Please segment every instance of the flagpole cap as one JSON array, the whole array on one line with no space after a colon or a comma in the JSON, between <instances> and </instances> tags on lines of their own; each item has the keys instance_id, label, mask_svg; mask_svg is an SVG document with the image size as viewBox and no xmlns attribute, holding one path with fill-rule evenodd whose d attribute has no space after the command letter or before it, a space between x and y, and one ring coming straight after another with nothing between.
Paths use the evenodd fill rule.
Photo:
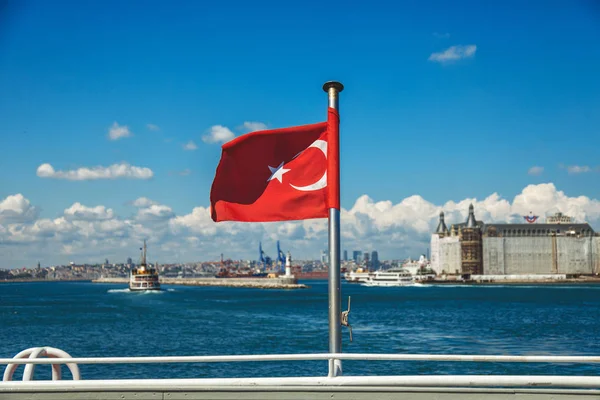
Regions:
<instances>
[{"instance_id":1,"label":"flagpole cap","mask_svg":"<svg viewBox=\"0 0 600 400\"><path fill-rule=\"evenodd\" d=\"M329 81L325 83L324 82L323 89L326 92L328 92L330 88L335 88L338 93L342 91L343 91L344 87L343 84L337 81Z\"/></svg>"}]
</instances>

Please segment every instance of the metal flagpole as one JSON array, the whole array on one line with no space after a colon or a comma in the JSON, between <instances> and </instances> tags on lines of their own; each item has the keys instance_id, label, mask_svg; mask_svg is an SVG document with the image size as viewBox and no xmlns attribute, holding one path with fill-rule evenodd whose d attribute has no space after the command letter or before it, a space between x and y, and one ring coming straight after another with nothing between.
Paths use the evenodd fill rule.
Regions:
<instances>
[{"instance_id":1,"label":"metal flagpole","mask_svg":"<svg viewBox=\"0 0 600 400\"><path fill-rule=\"evenodd\" d=\"M341 332L341 304L340 273L341 269L340 262L340 210L333 208L329 208L329 273L328 288L329 310L329 353L341 353L342 349ZM328 81L323 86L323 90L328 93L328 99L329 107L333 108L339 112L339 94L344 88L340 82L334 81ZM335 359L330 359L328 376L332 377L342 375L342 367L341 360ZM339 181L336 189L339 190Z\"/></svg>"}]
</instances>

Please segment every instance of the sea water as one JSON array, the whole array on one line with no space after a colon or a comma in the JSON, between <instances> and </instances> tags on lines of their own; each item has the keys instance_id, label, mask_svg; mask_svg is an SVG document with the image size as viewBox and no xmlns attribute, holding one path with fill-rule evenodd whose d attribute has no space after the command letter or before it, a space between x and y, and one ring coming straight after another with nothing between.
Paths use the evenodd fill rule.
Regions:
<instances>
[{"instance_id":1,"label":"sea water","mask_svg":"<svg viewBox=\"0 0 600 400\"><path fill-rule=\"evenodd\" d=\"M29 347L48 346L60 348L74 357L210 355L311 353L328 353L327 281L306 281L310 288L302 290L272 290L241 288L174 286L164 285L161 292L131 292L122 284L67 283L63 282L0 284L0 357L10 357ZM343 352L356 353L526 355L600 355L600 286L564 285L538 286L461 286L371 287L342 283L342 309L346 309L348 296L352 297L350 318L354 341L350 343L347 329L343 327ZM327 361L299 361L294 362L80 365L82 379L290 376L322 376L327 374ZM344 361L344 375L435 374L540 374L599 375L599 366L574 364ZM48 379L51 370L46 364L36 367L36 379ZM23 366L14 377L19 380ZM65 367L64 378L71 378Z\"/></svg>"}]
</instances>

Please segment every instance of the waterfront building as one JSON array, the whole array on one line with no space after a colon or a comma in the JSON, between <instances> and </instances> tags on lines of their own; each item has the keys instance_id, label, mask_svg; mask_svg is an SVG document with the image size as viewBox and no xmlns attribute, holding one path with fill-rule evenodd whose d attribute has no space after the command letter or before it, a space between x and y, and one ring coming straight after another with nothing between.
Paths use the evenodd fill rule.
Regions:
<instances>
[{"instance_id":1,"label":"waterfront building","mask_svg":"<svg viewBox=\"0 0 600 400\"><path fill-rule=\"evenodd\" d=\"M544 274L588 275L600 273L600 238L588 223L575 223L571 217L558 213L547 218L545 223L525 223L517 224L497 223L485 224L475 219L472 204L469 208L469 215L466 222L453 225L448 230L442 211L438 227L431 237L431 267L438 274L503 275Z\"/></svg>"},{"instance_id":2,"label":"waterfront building","mask_svg":"<svg viewBox=\"0 0 600 400\"><path fill-rule=\"evenodd\" d=\"M462 270L461 265L461 250L458 236L455 230L451 232L446 226L443 212L440 212L438 226L435 233L432 235L430 247L431 249L431 268L438 274L461 274Z\"/></svg>"},{"instance_id":3,"label":"waterfront building","mask_svg":"<svg viewBox=\"0 0 600 400\"><path fill-rule=\"evenodd\" d=\"M485 274L596 274L600 272L600 256L599 249L600 239L588 223L573 223L566 225L559 223L546 224L488 224L483 235Z\"/></svg>"},{"instance_id":4,"label":"waterfront building","mask_svg":"<svg viewBox=\"0 0 600 400\"><path fill-rule=\"evenodd\" d=\"M356 264L360 263L361 253L361 251L359 250L354 250L353 253L353 259Z\"/></svg>"},{"instance_id":5,"label":"waterfront building","mask_svg":"<svg viewBox=\"0 0 600 400\"><path fill-rule=\"evenodd\" d=\"M343 261L348 261L348 254L347 250L343 250Z\"/></svg>"}]
</instances>

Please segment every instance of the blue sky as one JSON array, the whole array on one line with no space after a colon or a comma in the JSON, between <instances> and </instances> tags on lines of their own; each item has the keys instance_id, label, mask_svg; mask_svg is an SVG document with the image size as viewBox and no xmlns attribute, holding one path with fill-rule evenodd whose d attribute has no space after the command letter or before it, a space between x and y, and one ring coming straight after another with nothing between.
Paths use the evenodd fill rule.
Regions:
<instances>
[{"instance_id":1,"label":"blue sky","mask_svg":"<svg viewBox=\"0 0 600 400\"><path fill-rule=\"evenodd\" d=\"M239 135L245 122L259 122L273 128L323 121L326 115L326 97L320 86L329 79L341 80L347 89L341 95L342 206L349 210L361 195L395 204L415 194L436 205L471 198L482 199L495 192L510 201L529 184L551 183L571 197L600 198L598 147L600 139L600 7L594 1L482 1L327 2L256 2L54 1L0 2L0 200L20 193L36 208L37 218L57 219L76 201L88 207L106 206L125 220L137 212L129 203L142 196L169 207L176 216L209 205L209 190L220 154L219 144L204 143L202 137L218 124ZM124 163L153 170L152 179L66 180L37 177L36 171L44 162L61 171ZM114 123L127 127L131 135L110 141L107 133ZM533 166L544 167L540 175L527 174ZM454 60L431 56L435 54L456 55ZM198 149L182 149L191 140Z\"/></svg>"}]
</instances>

